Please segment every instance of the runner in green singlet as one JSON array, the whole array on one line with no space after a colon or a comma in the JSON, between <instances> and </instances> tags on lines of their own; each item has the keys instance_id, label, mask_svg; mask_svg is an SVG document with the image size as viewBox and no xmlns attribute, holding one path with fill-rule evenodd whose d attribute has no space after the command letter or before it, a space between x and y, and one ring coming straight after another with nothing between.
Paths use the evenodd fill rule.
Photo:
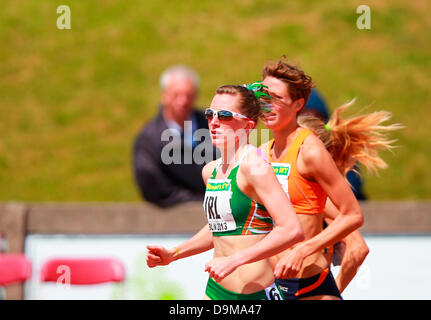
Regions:
<instances>
[{"instance_id":1,"label":"runner in green singlet","mask_svg":"<svg viewBox=\"0 0 431 320\"><path fill-rule=\"evenodd\" d=\"M189 240L172 249L167 249L161 246L148 246L147 263L149 267L168 264L175 260L197 254L214 248L214 258L206 264L205 271L209 272L209 277L204 298L237 300L246 299L282 299L279 289L274 283L274 274L268 258L304 239L303 232L292 206L277 179L270 165L261 155L258 150L248 143L248 135L257 123L261 108L255 94L245 86L223 86L218 88L209 108L205 111L209 124L209 128L213 144L220 149L222 157L205 165L202 175L207 187L203 205L209 223Z\"/></svg>"}]
</instances>

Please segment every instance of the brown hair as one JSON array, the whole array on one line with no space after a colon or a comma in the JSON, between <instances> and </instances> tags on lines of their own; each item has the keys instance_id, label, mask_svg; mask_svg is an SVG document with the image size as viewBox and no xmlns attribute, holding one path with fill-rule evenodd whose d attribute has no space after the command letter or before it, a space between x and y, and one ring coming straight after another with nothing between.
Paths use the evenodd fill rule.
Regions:
<instances>
[{"instance_id":1,"label":"brown hair","mask_svg":"<svg viewBox=\"0 0 431 320\"><path fill-rule=\"evenodd\" d=\"M224 85L216 88L216 94L223 94L238 95L240 98L240 107L241 113L245 115L252 120L257 124L259 117L261 113L261 106L254 93L250 90L244 86L238 85Z\"/></svg>"},{"instance_id":2,"label":"brown hair","mask_svg":"<svg viewBox=\"0 0 431 320\"><path fill-rule=\"evenodd\" d=\"M354 99L350 102L341 106L336 109L328 122L329 132L324 123L319 117L307 113L298 116L297 121L299 125L314 132L321 140L333 158L340 172L344 175L353 168L357 161L374 172L379 168L386 168L387 164L377 153L382 150L395 148L392 144L395 140L388 140L385 133L402 128L400 124L383 125L381 124L391 118L391 113L384 111L375 112L343 119L341 115L346 109L354 103Z\"/></svg>"},{"instance_id":3,"label":"brown hair","mask_svg":"<svg viewBox=\"0 0 431 320\"><path fill-rule=\"evenodd\" d=\"M289 94L293 101L303 98L304 100L304 107L311 93L311 89L314 85L311 77L305 74L303 70L296 66L287 63L282 60L287 58L284 54L276 63L270 61L266 63L262 71L262 80L269 76L276 78L286 83L288 88Z\"/></svg>"}]
</instances>

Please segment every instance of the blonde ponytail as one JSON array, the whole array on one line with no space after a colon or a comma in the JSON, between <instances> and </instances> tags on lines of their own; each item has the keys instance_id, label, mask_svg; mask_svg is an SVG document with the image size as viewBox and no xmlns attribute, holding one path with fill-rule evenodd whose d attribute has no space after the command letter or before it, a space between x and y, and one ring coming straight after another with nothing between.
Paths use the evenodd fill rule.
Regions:
<instances>
[{"instance_id":1,"label":"blonde ponytail","mask_svg":"<svg viewBox=\"0 0 431 320\"><path fill-rule=\"evenodd\" d=\"M370 170L377 172L378 169L383 169L387 167L386 163L379 155L379 151L384 150L390 150L394 148L393 143L397 140L388 140L386 133L402 128L400 124L382 125L382 123L390 119L392 115L390 112L382 111L375 112L343 119L341 115L346 109L354 103L354 99L336 109L327 124L329 131L327 129L324 122L319 118L310 114L299 115L297 120L299 125L314 132L321 140L333 158L340 172L344 175L353 168L357 161Z\"/></svg>"}]
</instances>

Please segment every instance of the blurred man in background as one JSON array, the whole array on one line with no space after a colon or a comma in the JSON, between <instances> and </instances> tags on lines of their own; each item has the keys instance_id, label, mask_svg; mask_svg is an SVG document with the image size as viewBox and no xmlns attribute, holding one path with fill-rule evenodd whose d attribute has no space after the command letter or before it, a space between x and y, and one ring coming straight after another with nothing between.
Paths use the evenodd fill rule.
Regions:
<instances>
[{"instance_id":1,"label":"blurred man in background","mask_svg":"<svg viewBox=\"0 0 431 320\"><path fill-rule=\"evenodd\" d=\"M319 118L326 123L330 120L330 113L326 103L322 96L316 88L313 88L311 92L310 96L305 106L301 112L301 114L310 113ZM363 191L363 182L359 174L358 174L352 170L347 173L347 179L351 186L353 192L357 200L366 200L366 197ZM359 167L355 166L355 168L359 173L360 171Z\"/></svg>"},{"instance_id":2,"label":"blurred man in background","mask_svg":"<svg viewBox=\"0 0 431 320\"><path fill-rule=\"evenodd\" d=\"M208 134L208 123L203 113L195 109L195 103L197 99L199 87L199 77L195 71L183 65L175 65L164 71L160 77L161 103L158 114L140 131L135 140L133 152L133 165L135 179L143 198L161 207L167 207L190 201L202 201L205 193L205 186L202 179L201 171L205 164L190 156L198 145L202 143L212 143L208 135L198 141L192 138L197 129L205 129ZM169 144L174 143L178 141L174 147L181 151L182 155L188 154L191 161L184 161L168 163L162 159L162 149ZM162 135L166 133L166 129L178 136L178 140L163 141ZM209 156L211 161L217 154L211 144L210 149L213 153ZM204 158L209 155L200 155Z\"/></svg>"}]
</instances>

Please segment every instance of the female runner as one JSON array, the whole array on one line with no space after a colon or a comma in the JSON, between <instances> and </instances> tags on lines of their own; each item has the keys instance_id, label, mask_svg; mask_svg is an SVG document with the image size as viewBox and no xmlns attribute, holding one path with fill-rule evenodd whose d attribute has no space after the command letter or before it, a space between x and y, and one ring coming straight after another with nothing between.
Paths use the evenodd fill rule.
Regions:
<instances>
[{"instance_id":1,"label":"female runner","mask_svg":"<svg viewBox=\"0 0 431 320\"><path fill-rule=\"evenodd\" d=\"M260 147L268 157L284 190L289 196L304 230L306 240L275 256L273 262L276 280L286 299L341 299L340 293L330 270L331 252L326 250L359 228L363 223L363 215L360 207L343 174L347 173L357 161L372 169L385 166L384 161L377 155L380 149L390 148L391 141L386 140L381 132L400 128L396 125L386 127L379 124L391 116L386 112L379 112L346 120L341 119L340 114L347 106L337 108L327 126L318 119L307 116L298 119L298 113L306 103L313 85L310 77L297 67L288 64L281 59L277 62L268 64L264 67L262 84L267 87L267 93L272 97L269 101L271 108L263 117L265 126L272 130L274 139ZM323 222L325 206L337 212L333 221L327 228L323 229Z\"/></svg>"},{"instance_id":2,"label":"female runner","mask_svg":"<svg viewBox=\"0 0 431 320\"><path fill-rule=\"evenodd\" d=\"M209 223L192 238L176 247L169 250L160 246L148 246L147 263L149 267L168 264L175 260L197 254L214 248L214 258L204 266L209 276L204 298L233 300L250 299L283 299L274 281L274 273L268 258L284 250L298 242L304 240L304 235L298 219L288 198L282 189L269 163L262 158L257 149L248 143L248 134L256 125L260 112L260 104L252 91L243 86L223 86L218 88L209 108L205 111L213 144L220 149L222 157L205 165L202 175L207 187L204 202L204 209Z\"/></svg>"}]
</instances>

